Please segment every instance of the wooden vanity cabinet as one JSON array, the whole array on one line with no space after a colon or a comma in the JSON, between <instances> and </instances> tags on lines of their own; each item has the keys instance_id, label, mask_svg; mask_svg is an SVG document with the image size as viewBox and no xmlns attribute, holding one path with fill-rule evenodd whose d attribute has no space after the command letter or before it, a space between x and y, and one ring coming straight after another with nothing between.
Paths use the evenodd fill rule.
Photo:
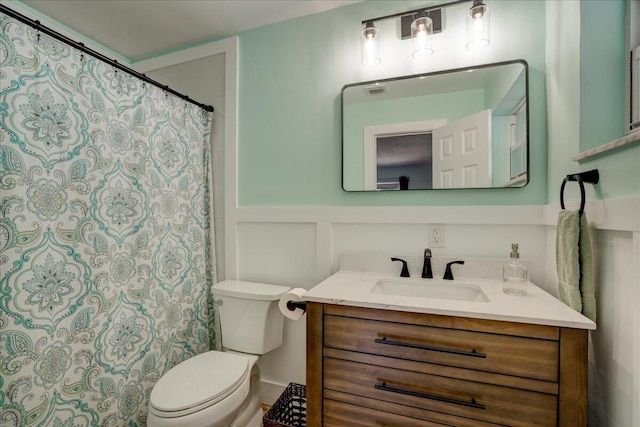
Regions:
<instances>
[{"instance_id":1,"label":"wooden vanity cabinet","mask_svg":"<svg viewBox=\"0 0 640 427\"><path fill-rule=\"evenodd\" d=\"M587 392L587 330L479 319L344 306L307 302L307 423L308 427L383 426L391 427L444 426L480 427L487 426L549 426L571 427L586 426Z\"/></svg>"}]
</instances>

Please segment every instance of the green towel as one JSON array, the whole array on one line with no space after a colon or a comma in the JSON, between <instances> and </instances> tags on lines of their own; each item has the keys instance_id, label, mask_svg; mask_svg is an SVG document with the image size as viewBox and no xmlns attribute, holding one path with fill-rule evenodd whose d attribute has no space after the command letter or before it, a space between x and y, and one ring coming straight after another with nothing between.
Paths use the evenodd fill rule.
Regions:
<instances>
[{"instance_id":1,"label":"green towel","mask_svg":"<svg viewBox=\"0 0 640 427\"><path fill-rule=\"evenodd\" d=\"M556 245L556 260L558 280L558 288L561 301L573 308L595 322L596 318L596 305L594 289L593 265L590 239L585 212L581 216L578 211L560 210L558 218Z\"/></svg>"}]
</instances>

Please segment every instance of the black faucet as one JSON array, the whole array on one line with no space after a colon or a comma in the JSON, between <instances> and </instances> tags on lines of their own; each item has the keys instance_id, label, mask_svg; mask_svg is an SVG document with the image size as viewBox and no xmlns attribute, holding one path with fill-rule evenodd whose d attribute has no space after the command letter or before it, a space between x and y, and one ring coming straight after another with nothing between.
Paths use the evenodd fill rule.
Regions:
<instances>
[{"instance_id":1,"label":"black faucet","mask_svg":"<svg viewBox=\"0 0 640 427\"><path fill-rule=\"evenodd\" d=\"M444 280L453 280L454 278L452 272L452 267L451 269L452 264L458 264L463 265L465 261L453 261L446 264L446 268L445 273L443 277Z\"/></svg>"},{"instance_id":2,"label":"black faucet","mask_svg":"<svg viewBox=\"0 0 640 427\"><path fill-rule=\"evenodd\" d=\"M421 277L424 278L433 278L431 263L431 258L432 254L430 249L426 248L424 252L424 257L422 273Z\"/></svg>"},{"instance_id":3,"label":"black faucet","mask_svg":"<svg viewBox=\"0 0 640 427\"><path fill-rule=\"evenodd\" d=\"M400 276L403 277L410 277L410 275L408 269L407 263L405 260L398 258L391 258L392 261L399 261L403 263L402 270Z\"/></svg>"}]
</instances>

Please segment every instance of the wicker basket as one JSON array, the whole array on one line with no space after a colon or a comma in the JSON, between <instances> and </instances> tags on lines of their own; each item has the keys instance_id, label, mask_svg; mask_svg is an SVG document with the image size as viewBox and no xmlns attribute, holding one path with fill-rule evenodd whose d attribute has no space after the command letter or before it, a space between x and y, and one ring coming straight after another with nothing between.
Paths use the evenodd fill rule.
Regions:
<instances>
[{"instance_id":1,"label":"wicker basket","mask_svg":"<svg viewBox=\"0 0 640 427\"><path fill-rule=\"evenodd\" d=\"M263 423L264 427L306 427L306 386L295 383L290 383L274 404L263 417Z\"/></svg>"}]
</instances>

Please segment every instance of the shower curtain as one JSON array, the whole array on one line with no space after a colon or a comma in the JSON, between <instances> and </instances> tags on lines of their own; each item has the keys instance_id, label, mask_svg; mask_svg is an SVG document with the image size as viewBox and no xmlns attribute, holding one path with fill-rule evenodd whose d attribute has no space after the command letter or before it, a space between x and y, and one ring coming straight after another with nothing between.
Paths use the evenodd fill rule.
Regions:
<instances>
[{"instance_id":1,"label":"shower curtain","mask_svg":"<svg viewBox=\"0 0 640 427\"><path fill-rule=\"evenodd\" d=\"M210 145L211 113L56 40L0 12L0 261L0 426L145 426L147 407L152 387L169 368L201 352L219 348L219 329L209 290L215 276Z\"/></svg>"}]
</instances>

